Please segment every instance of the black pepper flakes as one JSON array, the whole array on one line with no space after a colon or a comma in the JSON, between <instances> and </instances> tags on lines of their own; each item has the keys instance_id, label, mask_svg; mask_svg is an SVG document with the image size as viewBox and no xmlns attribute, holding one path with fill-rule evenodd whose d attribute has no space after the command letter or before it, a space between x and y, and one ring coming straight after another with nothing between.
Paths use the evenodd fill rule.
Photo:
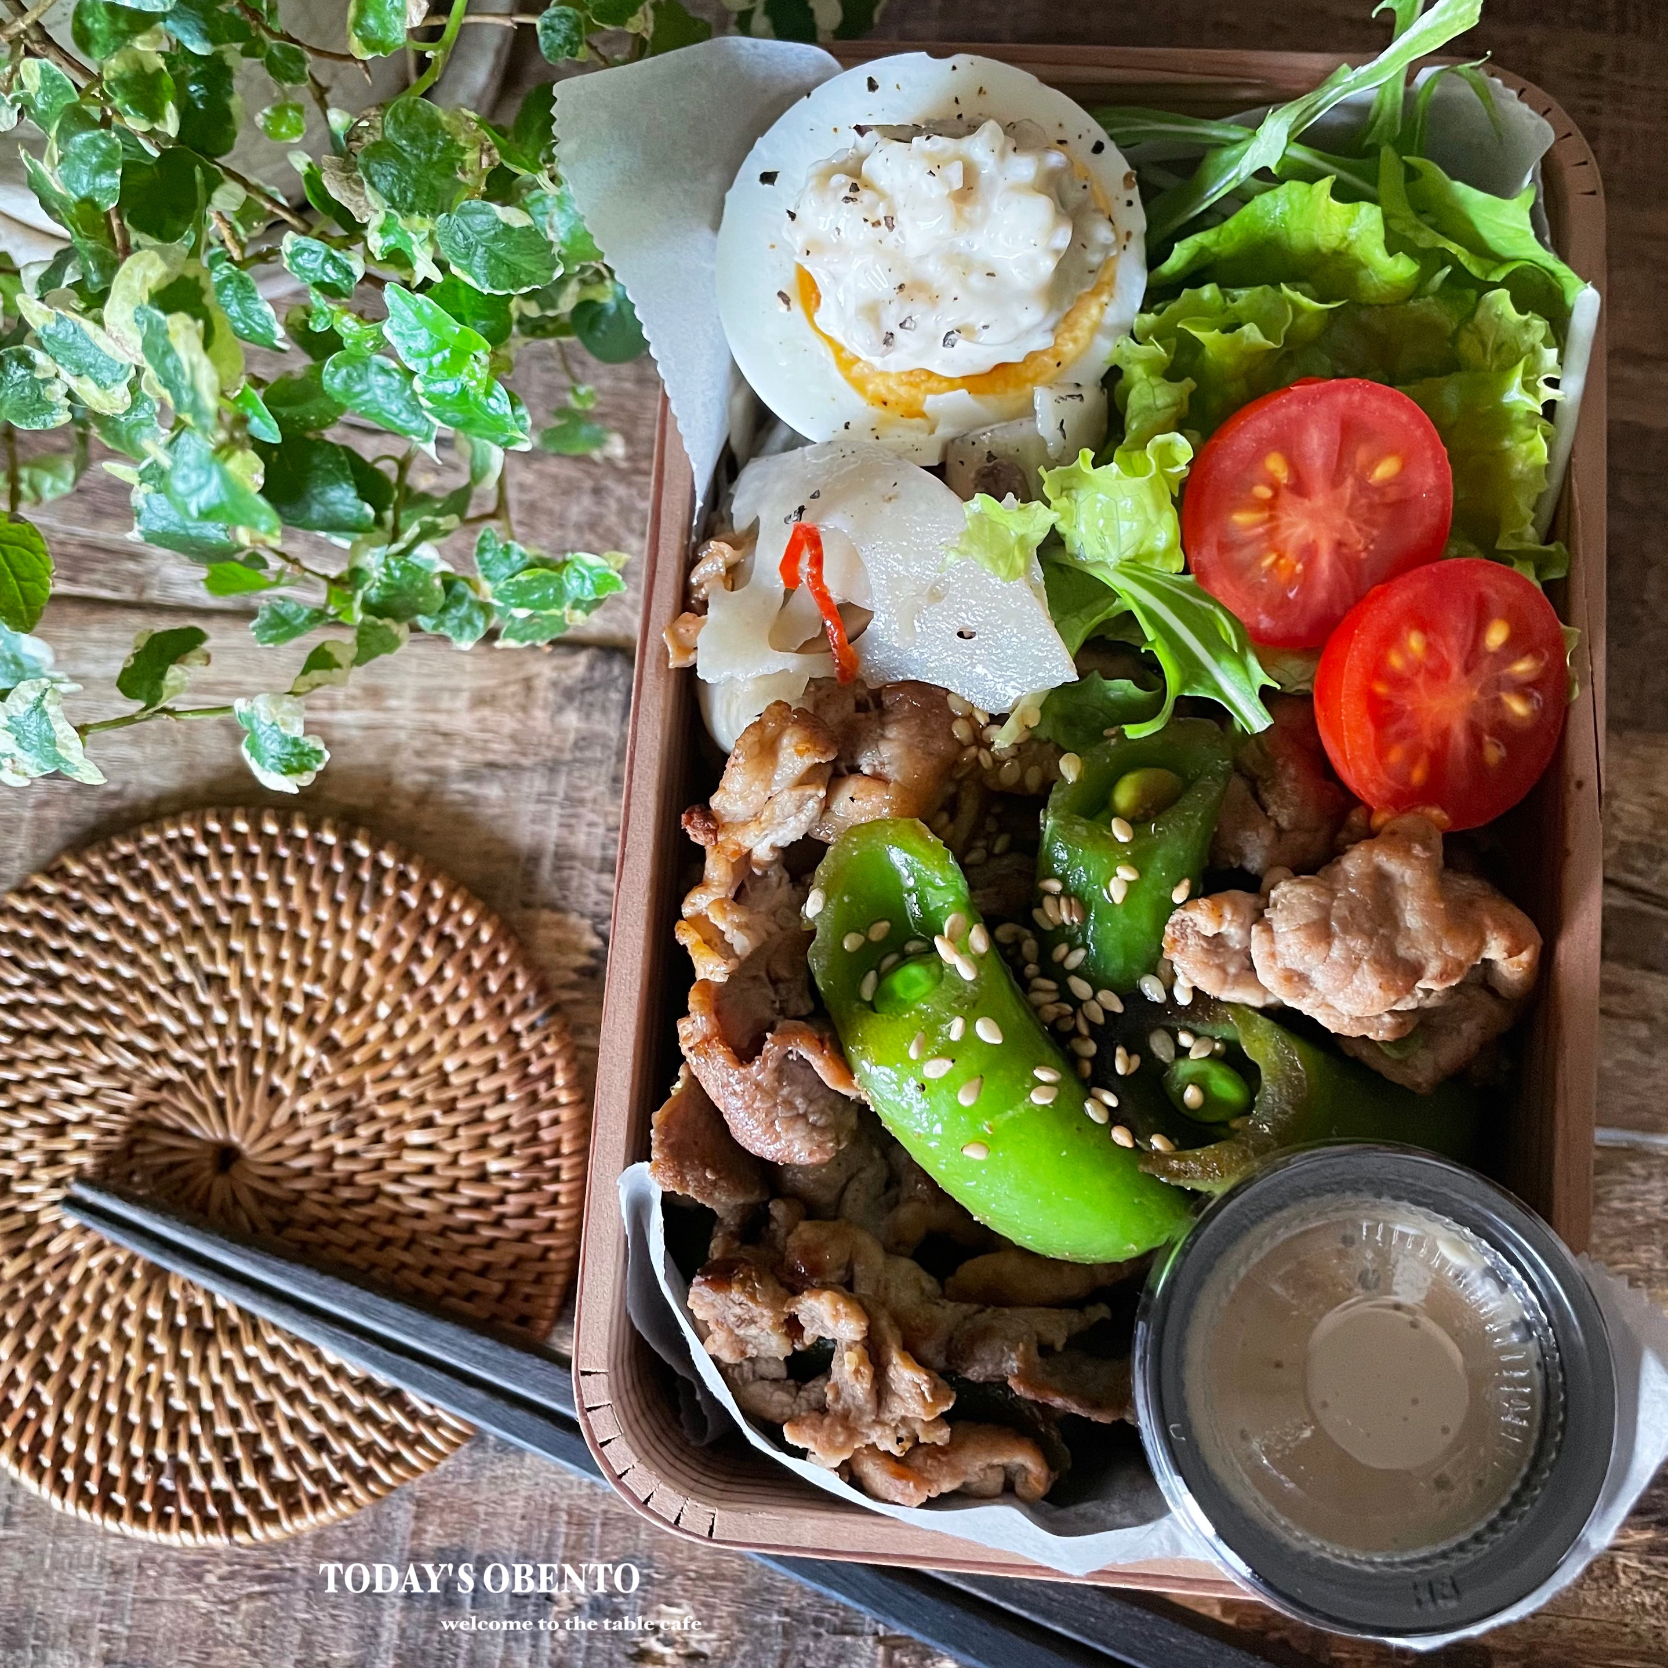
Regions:
<instances>
[{"instance_id":1,"label":"black pepper flakes","mask_svg":"<svg viewBox=\"0 0 1668 1668\"><path fill-rule=\"evenodd\" d=\"M1105 147L1105 140L1096 140L1091 149L1092 154L1098 155L1104 153Z\"/></svg>"},{"instance_id":2,"label":"black pepper flakes","mask_svg":"<svg viewBox=\"0 0 1668 1668\"><path fill-rule=\"evenodd\" d=\"M777 290L777 298L785 311L791 311L792 307L791 298L785 290Z\"/></svg>"},{"instance_id":3,"label":"black pepper flakes","mask_svg":"<svg viewBox=\"0 0 1668 1668\"><path fill-rule=\"evenodd\" d=\"M777 182L779 175L779 170L765 170L758 175L760 185L771 186Z\"/></svg>"},{"instance_id":4,"label":"black pepper flakes","mask_svg":"<svg viewBox=\"0 0 1668 1668\"><path fill-rule=\"evenodd\" d=\"M960 338L958 330L953 328L945 333L941 344L944 349L951 349L956 345Z\"/></svg>"},{"instance_id":5,"label":"black pepper flakes","mask_svg":"<svg viewBox=\"0 0 1668 1668\"><path fill-rule=\"evenodd\" d=\"M877 79L871 76L866 79L867 90L871 93L876 93L879 89L879 85Z\"/></svg>"}]
</instances>

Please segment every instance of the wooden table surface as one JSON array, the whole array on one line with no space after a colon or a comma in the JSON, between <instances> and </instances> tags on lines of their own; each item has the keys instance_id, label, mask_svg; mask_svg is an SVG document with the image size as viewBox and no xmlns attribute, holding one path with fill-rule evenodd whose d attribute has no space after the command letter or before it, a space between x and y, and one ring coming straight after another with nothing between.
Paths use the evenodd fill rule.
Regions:
<instances>
[{"instance_id":1,"label":"wooden table surface","mask_svg":"<svg viewBox=\"0 0 1668 1668\"><path fill-rule=\"evenodd\" d=\"M200 1668L204 1665L588 1664L709 1662L737 1668L952 1668L927 1649L728 1554L660 1533L608 1494L497 1442L478 1438L434 1473L345 1524L266 1549L208 1553L155 1548L90 1529L0 1478L0 1668ZM1603 1058L1594 1242L1596 1255L1668 1302L1668 901L1668 411L1661 378L1668 361L1668 213L1656 198L1668 156L1668 7L1655 0L1491 0L1474 46L1549 90L1587 133L1603 170L1610 212L1610 661ZM426 640L308 704L334 759L303 803L362 820L428 855L507 917L567 997L582 1047L593 1049L609 914L636 594L616 599L553 652L456 651ZM213 664L198 690L216 700L274 685L272 654L253 645L237 605L206 604L185 562L127 541L126 491L94 471L72 495L43 513L62 578L43 628L70 674L107 689L138 627L200 622L212 632ZM1362 51L1384 38L1365 0L1168 0L1152 7L1017 0L893 0L880 32L902 39L1015 40ZM100 738L106 788L54 783L0 793L0 889L76 844L186 806L269 800L247 775L228 727L151 725ZM698 1619L701 1631L665 1635L447 1633L441 1620L464 1614L458 1598L329 1596L324 1561L603 1560L641 1564L643 1613ZM1668 1664L1668 1483L1659 1483L1586 1577L1535 1618L1430 1660L1467 1666ZM596 369L604 412L624 433L624 456L610 463L515 457L510 472L518 527L546 547L641 549L656 386L652 365ZM1274 1662L1383 1663L1406 1655L1324 1637L1237 1601L1204 1606ZM517 381L535 412L548 409L560 386L542 346L527 353ZM480 1619L535 1614L534 1600L478 1600Z\"/></svg>"}]
</instances>

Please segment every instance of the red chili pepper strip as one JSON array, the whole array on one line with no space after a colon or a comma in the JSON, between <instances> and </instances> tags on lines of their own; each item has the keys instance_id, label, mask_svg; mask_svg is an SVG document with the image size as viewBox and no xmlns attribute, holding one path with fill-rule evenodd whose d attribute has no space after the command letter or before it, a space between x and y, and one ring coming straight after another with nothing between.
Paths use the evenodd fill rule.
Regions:
<instances>
[{"instance_id":1,"label":"red chili pepper strip","mask_svg":"<svg viewBox=\"0 0 1668 1668\"><path fill-rule=\"evenodd\" d=\"M859 672L859 657L847 637L842 619L824 578L824 552L819 530L814 524L802 521L794 525L780 567L781 578L786 590L798 589L802 582L809 589L821 616L835 661L838 681L843 684L855 680Z\"/></svg>"}]
</instances>

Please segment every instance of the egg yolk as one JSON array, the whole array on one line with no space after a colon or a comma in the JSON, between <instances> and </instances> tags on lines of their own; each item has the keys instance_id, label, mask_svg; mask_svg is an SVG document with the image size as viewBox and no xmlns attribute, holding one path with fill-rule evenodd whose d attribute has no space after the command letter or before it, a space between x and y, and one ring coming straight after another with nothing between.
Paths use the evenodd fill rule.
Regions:
<instances>
[{"instance_id":1,"label":"egg yolk","mask_svg":"<svg viewBox=\"0 0 1668 1668\"><path fill-rule=\"evenodd\" d=\"M1050 346L980 374L953 379L929 370L885 371L857 357L818 327L815 319L821 298L816 281L804 267L795 265L800 305L810 326L829 349L842 378L871 406L906 418L925 418L927 398L963 390L975 397L999 398L1061 380L1062 373L1087 351L1115 289L1120 254L1114 253L1104 261L1094 284L1083 292L1061 321Z\"/></svg>"}]
</instances>

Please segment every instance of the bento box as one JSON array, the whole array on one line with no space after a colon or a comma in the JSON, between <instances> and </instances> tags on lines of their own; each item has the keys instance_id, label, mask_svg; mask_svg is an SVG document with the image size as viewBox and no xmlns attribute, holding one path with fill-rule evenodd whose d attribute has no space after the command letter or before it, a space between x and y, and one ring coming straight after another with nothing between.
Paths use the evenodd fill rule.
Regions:
<instances>
[{"instance_id":1,"label":"bento box","mask_svg":"<svg viewBox=\"0 0 1668 1668\"><path fill-rule=\"evenodd\" d=\"M615 902L595 1098L589 1190L581 1251L574 1367L581 1422L607 1477L653 1520L685 1536L735 1548L1012 1575L1050 1575L1038 1565L868 1512L806 1486L735 1439L698 1449L683 1436L673 1375L636 1332L627 1312L627 1242L614 1182L626 1167L649 1156L650 1121L677 1069L676 1025L692 978L672 934L690 855L679 816L714 786L721 761L701 730L691 670L669 671L660 631L681 609L697 486L663 400L652 477L642 618L627 755ZM1605 632L1605 409L1602 323L1555 529L1571 551L1571 576L1552 591L1564 619L1579 630L1578 689L1553 766L1510 818L1508 889L1533 918L1547 942L1546 974L1526 1032L1520 1102L1489 1167L1579 1251L1589 1237L1599 1012ZM1289 97L1315 85L1342 61L1332 55L1157 49L932 46L934 55L974 49L1007 59L1085 103L1139 103L1214 116ZM1557 252L1602 289L1605 281L1604 204L1592 151L1567 115L1539 89L1496 69L1492 72L1553 126L1557 139L1542 163L1545 208ZM1210 1563L1177 1559L1103 1568L1088 1578L1104 1584L1204 1594L1237 1592ZM882 43L842 46L842 61L853 66L891 49Z\"/></svg>"}]
</instances>

